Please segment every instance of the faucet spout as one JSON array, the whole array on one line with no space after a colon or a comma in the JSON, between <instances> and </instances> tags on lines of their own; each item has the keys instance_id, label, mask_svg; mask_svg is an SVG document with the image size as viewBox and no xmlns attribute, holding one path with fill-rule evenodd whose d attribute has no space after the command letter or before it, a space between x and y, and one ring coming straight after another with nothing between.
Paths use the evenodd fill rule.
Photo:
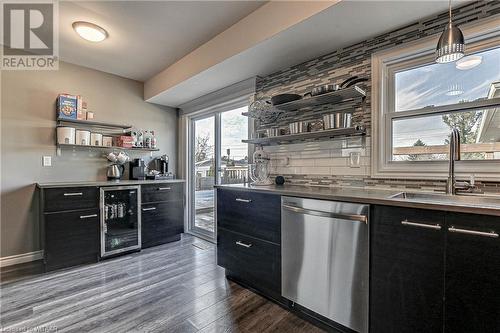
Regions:
<instances>
[{"instance_id":1,"label":"faucet spout","mask_svg":"<svg viewBox=\"0 0 500 333\"><path fill-rule=\"evenodd\" d=\"M449 164L449 172L447 182L446 194L455 195L455 185L456 181L455 176L455 161L460 161L460 144L461 146L460 138L460 134L458 129L454 128L451 133L450 138Z\"/></svg>"}]
</instances>

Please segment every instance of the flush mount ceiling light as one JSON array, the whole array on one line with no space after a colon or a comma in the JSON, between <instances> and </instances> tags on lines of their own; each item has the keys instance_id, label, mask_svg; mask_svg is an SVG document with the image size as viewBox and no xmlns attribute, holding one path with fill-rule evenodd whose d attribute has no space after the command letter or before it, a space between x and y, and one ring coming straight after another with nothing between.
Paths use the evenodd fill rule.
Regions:
<instances>
[{"instance_id":1,"label":"flush mount ceiling light","mask_svg":"<svg viewBox=\"0 0 500 333\"><path fill-rule=\"evenodd\" d=\"M435 59L436 63L445 63L452 62L458 60L464 56L465 52L465 46L464 37L462 31L456 26L452 23L451 6L451 0L449 0L449 20L442 34L439 39L435 54Z\"/></svg>"},{"instance_id":2,"label":"flush mount ceiling light","mask_svg":"<svg viewBox=\"0 0 500 333\"><path fill-rule=\"evenodd\" d=\"M82 21L78 21L71 24L76 33L82 38L89 41L94 42L100 42L107 38L109 33L105 30L99 26L92 23Z\"/></svg>"},{"instance_id":3,"label":"flush mount ceiling light","mask_svg":"<svg viewBox=\"0 0 500 333\"><path fill-rule=\"evenodd\" d=\"M481 64L482 60L482 56L477 56L471 55L473 56L468 56L461 59L456 62L456 68L460 70L468 70L473 68Z\"/></svg>"}]
</instances>

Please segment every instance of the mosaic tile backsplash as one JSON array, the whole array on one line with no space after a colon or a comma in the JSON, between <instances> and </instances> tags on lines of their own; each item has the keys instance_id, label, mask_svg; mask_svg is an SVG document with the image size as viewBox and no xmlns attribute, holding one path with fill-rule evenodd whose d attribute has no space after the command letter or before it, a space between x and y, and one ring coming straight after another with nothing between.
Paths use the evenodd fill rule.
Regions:
<instances>
[{"instance_id":1,"label":"mosaic tile backsplash","mask_svg":"<svg viewBox=\"0 0 500 333\"><path fill-rule=\"evenodd\" d=\"M303 94L310 91L314 86L329 83L339 83L353 75L370 79L361 86L367 91L366 106L362 107L361 101L356 101L336 106L324 105L313 109L287 113L286 117L279 118L272 126L285 126L292 121L306 121L321 118L322 114L344 109L353 111L353 123L363 125L367 130L368 136L324 141L315 141L265 147L271 158L271 174L276 175L284 175L288 183L300 185L335 187L395 188L434 191L444 191L446 182L438 180L375 179L370 177L370 154L371 141L369 136L371 125L371 105L370 101L371 85L371 53L442 32L444 26L447 22L447 12L413 23L399 29L335 51L320 57L257 79L257 98L283 93L291 93ZM496 14L500 14L500 1L477 1L453 10L454 20L458 25L483 19ZM476 182L480 192L500 193L500 183L490 182ZM257 124L257 131L270 126Z\"/></svg>"}]
</instances>

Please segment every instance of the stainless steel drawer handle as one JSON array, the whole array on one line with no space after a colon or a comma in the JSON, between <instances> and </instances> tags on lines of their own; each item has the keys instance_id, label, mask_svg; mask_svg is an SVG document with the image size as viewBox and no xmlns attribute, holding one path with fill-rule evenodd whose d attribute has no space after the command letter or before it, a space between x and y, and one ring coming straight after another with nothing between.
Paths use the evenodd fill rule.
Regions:
<instances>
[{"instance_id":1,"label":"stainless steel drawer handle","mask_svg":"<svg viewBox=\"0 0 500 333\"><path fill-rule=\"evenodd\" d=\"M240 241L236 241L236 245L237 245L247 248L249 248L253 245L251 244L247 244Z\"/></svg>"},{"instance_id":2,"label":"stainless steel drawer handle","mask_svg":"<svg viewBox=\"0 0 500 333\"><path fill-rule=\"evenodd\" d=\"M441 225L437 224L428 224L413 222L406 220L404 220L400 222L402 223L400 224L410 226L437 230L441 230Z\"/></svg>"},{"instance_id":3,"label":"stainless steel drawer handle","mask_svg":"<svg viewBox=\"0 0 500 333\"><path fill-rule=\"evenodd\" d=\"M81 192L75 192L73 193L65 193L62 195L67 196L81 196L84 194Z\"/></svg>"},{"instance_id":4,"label":"stainless steel drawer handle","mask_svg":"<svg viewBox=\"0 0 500 333\"><path fill-rule=\"evenodd\" d=\"M80 216L80 219L85 219L89 218L98 217L98 215L96 214L92 214L90 215L84 215Z\"/></svg>"},{"instance_id":5,"label":"stainless steel drawer handle","mask_svg":"<svg viewBox=\"0 0 500 333\"><path fill-rule=\"evenodd\" d=\"M249 203L253 201L249 199L248 199L236 198L235 201L240 202Z\"/></svg>"},{"instance_id":6,"label":"stainless steel drawer handle","mask_svg":"<svg viewBox=\"0 0 500 333\"><path fill-rule=\"evenodd\" d=\"M159 191L171 190L171 187L159 187L158 190Z\"/></svg>"},{"instance_id":7,"label":"stainless steel drawer handle","mask_svg":"<svg viewBox=\"0 0 500 333\"><path fill-rule=\"evenodd\" d=\"M350 214L337 213L320 211L316 210L309 209L305 209L301 207L296 206L287 204L283 204L282 207L283 208L290 211L302 214L317 216L329 218L339 219L367 223L368 219L366 215Z\"/></svg>"},{"instance_id":8,"label":"stainless steel drawer handle","mask_svg":"<svg viewBox=\"0 0 500 333\"><path fill-rule=\"evenodd\" d=\"M471 230L456 228L453 226L452 226L448 228L448 230L449 232L466 234L493 238L498 238L499 236L499 234L494 231L488 232L483 232Z\"/></svg>"},{"instance_id":9,"label":"stainless steel drawer handle","mask_svg":"<svg viewBox=\"0 0 500 333\"><path fill-rule=\"evenodd\" d=\"M142 211L149 211L156 210L156 207L151 207L147 208L142 208Z\"/></svg>"}]
</instances>

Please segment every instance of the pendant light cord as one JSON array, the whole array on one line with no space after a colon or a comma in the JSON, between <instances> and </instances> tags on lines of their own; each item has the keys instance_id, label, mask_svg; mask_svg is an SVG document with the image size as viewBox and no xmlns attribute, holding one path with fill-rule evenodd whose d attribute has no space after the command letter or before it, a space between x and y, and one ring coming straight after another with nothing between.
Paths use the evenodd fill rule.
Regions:
<instances>
[{"instance_id":1,"label":"pendant light cord","mask_svg":"<svg viewBox=\"0 0 500 333\"><path fill-rule=\"evenodd\" d=\"M451 4L451 0L449 0L449 23L453 22L452 21L452 15Z\"/></svg>"}]
</instances>

